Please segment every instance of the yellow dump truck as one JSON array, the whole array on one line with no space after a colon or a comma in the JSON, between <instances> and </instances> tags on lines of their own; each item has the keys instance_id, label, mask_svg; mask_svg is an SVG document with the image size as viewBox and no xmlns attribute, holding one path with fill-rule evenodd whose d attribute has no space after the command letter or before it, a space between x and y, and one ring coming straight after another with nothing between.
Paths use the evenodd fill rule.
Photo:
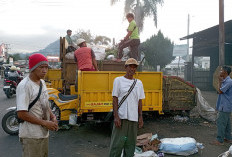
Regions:
<instances>
[{"instance_id":1,"label":"yellow dump truck","mask_svg":"<svg viewBox=\"0 0 232 157\"><path fill-rule=\"evenodd\" d=\"M49 69L46 79L48 81L47 86L50 87L49 92L51 105L59 120L62 121L68 121L70 115L76 115L80 121L93 120L99 121L106 120L104 121L110 120L109 114L112 110L112 96L111 96L114 78L118 76L122 76L125 74L124 67L125 62L117 62L104 60L102 61L98 61L98 66L101 71L93 72L76 72L76 64L74 60L66 57L67 53L66 52L65 38L61 37L60 40L60 51L61 69L57 70ZM137 72L135 77L141 80L144 86L146 97L143 101L143 111L150 113L158 112L159 114L163 114L163 111L189 111L196 106L195 96L196 94L196 90L194 86L177 77L163 77L162 72Z\"/></svg>"},{"instance_id":2,"label":"yellow dump truck","mask_svg":"<svg viewBox=\"0 0 232 157\"><path fill-rule=\"evenodd\" d=\"M62 94L57 90L49 87L49 92L52 109L60 121L68 121L71 113L76 114L76 115L80 121L86 121L93 120L98 122L103 121L109 121L113 118L109 116L112 111L112 94L113 82L116 77L125 75L125 72L109 71L101 71L95 72L79 71L78 74L77 89L75 89L75 86L71 86L71 95L66 96ZM143 82L145 93L146 99L142 100L143 106L143 111L153 113L156 111L162 114L162 79L163 77L161 72L138 72L135 74L135 78L139 79Z\"/></svg>"}]
</instances>

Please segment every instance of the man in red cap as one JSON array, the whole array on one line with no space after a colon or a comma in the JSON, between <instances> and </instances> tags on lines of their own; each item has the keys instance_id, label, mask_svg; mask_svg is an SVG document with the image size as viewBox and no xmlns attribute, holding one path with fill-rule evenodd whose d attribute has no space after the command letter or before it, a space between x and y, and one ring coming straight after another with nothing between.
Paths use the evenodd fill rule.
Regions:
<instances>
[{"instance_id":1,"label":"man in red cap","mask_svg":"<svg viewBox=\"0 0 232 157\"><path fill-rule=\"evenodd\" d=\"M56 117L51 111L49 107L48 96L46 85L43 79L46 74L48 70L48 60L41 54L34 54L29 57L29 64L30 74L20 82L17 88L16 93L17 112L19 120L20 119L24 121L19 124L19 136L23 149L23 157L48 157L48 138L49 134L48 130L56 131L58 128Z\"/></svg>"}]
</instances>

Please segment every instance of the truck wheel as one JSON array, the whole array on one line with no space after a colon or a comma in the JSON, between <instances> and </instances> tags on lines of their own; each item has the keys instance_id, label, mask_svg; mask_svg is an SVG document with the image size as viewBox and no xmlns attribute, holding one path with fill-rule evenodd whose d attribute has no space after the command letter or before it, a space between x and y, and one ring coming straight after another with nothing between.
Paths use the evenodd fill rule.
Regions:
<instances>
[{"instance_id":1,"label":"truck wheel","mask_svg":"<svg viewBox=\"0 0 232 157\"><path fill-rule=\"evenodd\" d=\"M16 114L15 110L12 110L10 111L4 115L4 116L2 120L2 127L5 132L11 135L17 135L19 130L19 124L15 116L15 112Z\"/></svg>"}]
</instances>

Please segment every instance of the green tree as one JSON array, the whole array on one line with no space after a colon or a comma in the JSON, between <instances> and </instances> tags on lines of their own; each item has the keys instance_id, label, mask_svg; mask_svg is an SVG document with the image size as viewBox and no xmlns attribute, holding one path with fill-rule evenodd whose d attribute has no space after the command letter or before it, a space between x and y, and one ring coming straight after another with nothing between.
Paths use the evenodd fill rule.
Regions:
<instances>
[{"instance_id":1,"label":"green tree","mask_svg":"<svg viewBox=\"0 0 232 157\"><path fill-rule=\"evenodd\" d=\"M145 17L151 17L152 15L154 22L154 23L157 28L157 6L158 4L162 5L163 4L163 0L125 0L124 14L126 15L126 14L130 12L134 13L135 17L135 20L138 27L141 32L143 30L143 26ZM112 5L121 0L111 0L111 3Z\"/></svg>"},{"instance_id":2,"label":"green tree","mask_svg":"<svg viewBox=\"0 0 232 157\"><path fill-rule=\"evenodd\" d=\"M141 44L140 48L143 53L144 51L146 62L147 60L148 65L154 67L152 68L156 69L157 65L160 65L162 69L165 65L169 64L174 58L172 55L173 49L173 42L171 42L171 40L167 38L166 39L160 30L157 34L158 35L153 35L152 37Z\"/></svg>"}]
</instances>

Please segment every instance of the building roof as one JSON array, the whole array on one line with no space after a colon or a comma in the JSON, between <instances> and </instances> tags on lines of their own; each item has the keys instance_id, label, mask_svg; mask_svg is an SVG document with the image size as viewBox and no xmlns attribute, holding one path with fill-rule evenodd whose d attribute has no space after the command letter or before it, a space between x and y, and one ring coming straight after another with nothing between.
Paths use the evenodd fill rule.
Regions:
<instances>
[{"instance_id":1,"label":"building roof","mask_svg":"<svg viewBox=\"0 0 232 157\"><path fill-rule=\"evenodd\" d=\"M208 39L213 38L218 38L219 34L219 25L216 25L214 26L201 31L193 33L193 34L180 38L180 40L184 40L194 38ZM232 34L232 20L231 20L224 22L225 34L225 35L227 38L228 34ZM232 41L232 38L230 38L231 39Z\"/></svg>"}]
</instances>

